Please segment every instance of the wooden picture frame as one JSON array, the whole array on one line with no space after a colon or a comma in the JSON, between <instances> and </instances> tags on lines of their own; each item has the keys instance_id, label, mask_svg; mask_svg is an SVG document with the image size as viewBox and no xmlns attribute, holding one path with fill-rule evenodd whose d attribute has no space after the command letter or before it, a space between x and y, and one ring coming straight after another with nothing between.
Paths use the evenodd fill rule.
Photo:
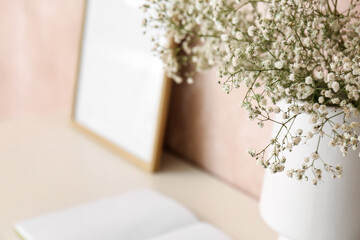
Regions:
<instances>
[{"instance_id":1,"label":"wooden picture frame","mask_svg":"<svg viewBox=\"0 0 360 240\"><path fill-rule=\"evenodd\" d=\"M79 95L80 81L84 81L81 78L82 63L84 55L84 46L88 20L88 12L89 4L92 0L85 1L82 21L81 34L80 38L78 60L72 107L71 118L71 123L74 127L104 146L117 153L125 159L143 169L149 172L153 172L157 170L159 166L162 150L165 128L170 96L172 81L163 72L162 82L156 115L156 122L154 125L154 133L152 145L153 150L150 157L150 161L146 161L137 155L130 151L125 147L118 144L99 133L98 129L96 130L90 128L81 123L77 118L77 113L79 106L78 101ZM109 2L120 1L118 0L106 0ZM125 111L124 116L128 115Z\"/></svg>"}]
</instances>

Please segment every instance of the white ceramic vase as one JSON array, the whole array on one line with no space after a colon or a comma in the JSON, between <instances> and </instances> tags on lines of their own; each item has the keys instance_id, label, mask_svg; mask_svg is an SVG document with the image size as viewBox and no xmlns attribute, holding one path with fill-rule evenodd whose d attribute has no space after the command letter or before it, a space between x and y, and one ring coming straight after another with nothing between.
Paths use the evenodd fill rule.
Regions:
<instances>
[{"instance_id":1,"label":"white ceramic vase","mask_svg":"<svg viewBox=\"0 0 360 240\"><path fill-rule=\"evenodd\" d=\"M281 173L273 174L266 170L260 202L260 211L263 218L267 223L271 227L280 235L279 239L284 240L288 239L295 240L356 240L360 239L360 165L359 150L354 151L350 149L347 156L343 157L338 147L330 147L328 144L330 138L324 138L320 143L319 153L326 162L334 164L338 163L343 166L343 177L340 179L332 179L330 174L323 174L324 181L315 186L310 182L300 181L286 177L286 169L297 168L301 167L304 158L308 156L314 151L318 140L316 136L306 145L302 144L286 154L287 159L285 172ZM305 134L312 129L312 125L308 122L310 116L302 115L295 121L292 129L303 129ZM342 123L342 115L333 119L333 121ZM273 136L277 133L278 128L274 127ZM326 126L325 132L329 132L330 126ZM360 118L354 120L360 121Z\"/></svg>"}]
</instances>

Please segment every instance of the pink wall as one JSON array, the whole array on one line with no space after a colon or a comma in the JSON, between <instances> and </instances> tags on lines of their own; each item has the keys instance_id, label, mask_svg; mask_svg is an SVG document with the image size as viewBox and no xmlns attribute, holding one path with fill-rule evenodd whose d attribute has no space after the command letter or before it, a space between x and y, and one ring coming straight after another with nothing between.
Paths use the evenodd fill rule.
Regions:
<instances>
[{"instance_id":1,"label":"pink wall","mask_svg":"<svg viewBox=\"0 0 360 240\"><path fill-rule=\"evenodd\" d=\"M248 120L246 112L239 105L241 99L245 92L243 88L239 90L234 90L228 96L217 83L217 79L216 68L214 70L205 74L198 75L194 85L183 84L179 85L174 84L171 99L169 117L165 142L167 147L177 154L190 160L238 188L255 197L259 196L262 184L263 170L260 166L257 166L254 160L248 156L247 149L252 148L260 148L267 145L269 138L271 127L266 125L263 129L259 128L256 123Z\"/></svg>"},{"instance_id":2,"label":"pink wall","mask_svg":"<svg viewBox=\"0 0 360 240\"><path fill-rule=\"evenodd\" d=\"M0 0L0 121L11 118L25 116L30 114L57 111L66 111L70 108L78 45L81 15L83 0Z\"/></svg>"}]
</instances>

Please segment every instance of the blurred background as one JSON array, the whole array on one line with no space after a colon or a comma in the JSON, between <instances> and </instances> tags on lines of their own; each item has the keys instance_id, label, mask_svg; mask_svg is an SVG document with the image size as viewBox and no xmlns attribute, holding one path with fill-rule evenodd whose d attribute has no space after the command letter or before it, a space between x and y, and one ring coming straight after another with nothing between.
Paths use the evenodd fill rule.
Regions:
<instances>
[{"instance_id":1,"label":"blurred background","mask_svg":"<svg viewBox=\"0 0 360 240\"><path fill-rule=\"evenodd\" d=\"M34 115L55 114L66 114L70 115L79 48L79 41L84 0L0 0L0 122L7 121L13 119L30 117ZM173 85L164 148L201 167L239 189L256 198L259 197L263 174L263 170L245 153L248 148L260 148L267 143L272 126L266 126L262 129L258 128L255 123L248 120L245 111L238 106L243 94L242 90L234 91L228 95L218 86L216 69L204 74L198 75L194 84Z\"/></svg>"}]
</instances>

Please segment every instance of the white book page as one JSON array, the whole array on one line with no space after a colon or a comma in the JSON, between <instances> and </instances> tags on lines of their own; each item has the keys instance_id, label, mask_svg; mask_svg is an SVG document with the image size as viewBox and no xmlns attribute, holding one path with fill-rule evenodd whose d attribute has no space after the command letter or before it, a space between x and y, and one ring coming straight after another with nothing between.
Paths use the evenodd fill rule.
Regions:
<instances>
[{"instance_id":1,"label":"white book page","mask_svg":"<svg viewBox=\"0 0 360 240\"><path fill-rule=\"evenodd\" d=\"M194 224L174 231L160 236L148 239L146 240L232 240L222 232L211 225L206 223L200 222L198 222Z\"/></svg>"},{"instance_id":2,"label":"white book page","mask_svg":"<svg viewBox=\"0 0 360 240\"><path fill-rule=\"evenodd\" d=\"M141 190L87 204L65 210L34 218L16 224L15 229L26 240L143 240L164 234L197 222L196 218L191 212L181 205L173 200L160 194L150 190Z\"/></svg>"}]
</instances>

